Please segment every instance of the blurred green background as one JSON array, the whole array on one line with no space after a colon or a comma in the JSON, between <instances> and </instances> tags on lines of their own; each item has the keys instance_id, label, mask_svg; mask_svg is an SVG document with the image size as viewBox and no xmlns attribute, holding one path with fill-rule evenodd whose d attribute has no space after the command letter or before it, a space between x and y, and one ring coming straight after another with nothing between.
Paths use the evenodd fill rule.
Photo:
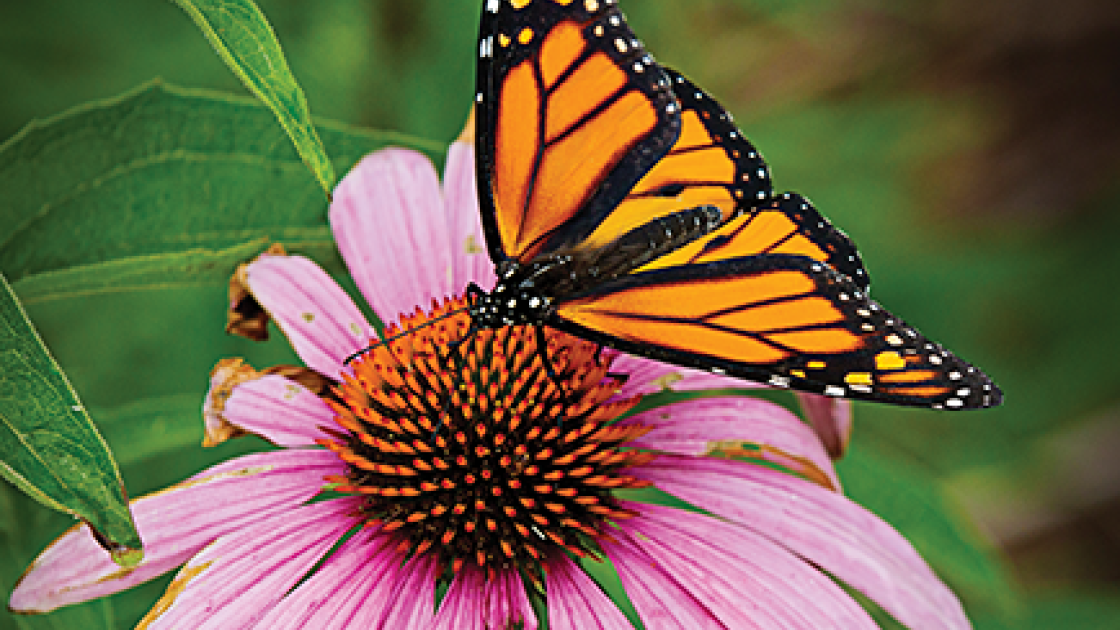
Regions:
<instances>
[{"instance_id":1,"label":"blurred green background","mask_svg":"<svg viewBox=\"0 0 1120 630\"><path fill-rule=\"evenodd\" d=\"M939 538L923 537L921 503L952 511L968 544L995 551L973 571L958 565L949 577L980 628L1120 628L1120 371L1115 356L1120 347L1120 249L1114 242L1120 223L1120 55L1120 5L1096 1L950 0L632 0L622 3L633 27L661 62L679 69L720 99L771 164L777 187L803 193L857 242L872 277L875 297L898 315L990 373L1006 392L1003 408L957 415L857 403L853 453L840 465L850 494L894 522L938 569ZM246 356L258 367L295 360L279 336L260 346L224 335L225 288L213 284L184 290L151 290L27 303L29 314L110 441L132 496L161 488L231 454L262 446L248 441L203 451L198 410L210 367L223 356ZM475 0L257 0L270 19L315 114L360 127L394 130L443 144L455 137L465 120L472 92L478 4ZM14 136L27 123L88 101L113 97L155 76L180 85L247 94L186 16L170 2L54 0L42 3L0 2L0 139ZM0 582L5 598L25 564L68 523L6 487L0 498L0 535L6 551ZM0 628L130 627L162 591L166 580L122 596L36 620L0 613Z\"/></svg>"}]
</instances>

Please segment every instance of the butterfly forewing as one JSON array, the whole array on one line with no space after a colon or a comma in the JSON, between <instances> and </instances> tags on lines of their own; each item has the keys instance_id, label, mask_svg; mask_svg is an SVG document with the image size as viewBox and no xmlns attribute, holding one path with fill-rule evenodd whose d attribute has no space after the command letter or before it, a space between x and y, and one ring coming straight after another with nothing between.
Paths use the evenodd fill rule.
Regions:
<instances>
[{"instance_id":1,"label":"butterfly forewing","mask_svg":"<svg viewBox=\"0 0 1120 630\"><path fill-rule=\"evenodd\" d=\"M772 196L769 172L762 157L738 130L725 110L712 98L677 72L664 67L681 109L681 132L673 146L630 191L624 200L583 239L583 245L589 247L605 246L636 227L684 209L707 205L719 207L724 221L754 205L766 202Z\"/></svg>"},{"instance_id":2,"label":"butterfly forewing","mask_svg":"<svg viewBox=\"0 0 1120 630\"><path fill-rule=\"evenodd\" d=\"M480 35L478 110L478 171L481 212L491 256L498 262L509 258L525 262L540 254L581 240L569 227L576 216L591 225L606 216L676 140L680 126L678 107L664 72L650 58L611 2L585 2L492 0L484 7Z\"/></svg>"}]
</instances>

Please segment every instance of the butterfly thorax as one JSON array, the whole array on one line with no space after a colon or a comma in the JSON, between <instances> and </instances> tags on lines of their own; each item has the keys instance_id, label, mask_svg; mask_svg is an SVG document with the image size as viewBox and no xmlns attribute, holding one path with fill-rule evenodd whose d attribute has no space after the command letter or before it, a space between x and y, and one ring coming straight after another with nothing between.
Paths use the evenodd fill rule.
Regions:
<instances>
[{"instance_id":1,"label":"butterfly thorax","mask_svg":"<svg viewBox=\"0 0 1120 630\"><path fill-rule=\"evenodd\" d=\"M489 293L474 285L467 290L472 299L470 314L474 323L481 328L497 328L502 326L541 323L552 313L552 301L542 292L541 277L550 275L571 262L569 257L550 257L528 264L522 264L515 261L507 261L498 267L499 280Z\"/></svg>"}]
</instances>

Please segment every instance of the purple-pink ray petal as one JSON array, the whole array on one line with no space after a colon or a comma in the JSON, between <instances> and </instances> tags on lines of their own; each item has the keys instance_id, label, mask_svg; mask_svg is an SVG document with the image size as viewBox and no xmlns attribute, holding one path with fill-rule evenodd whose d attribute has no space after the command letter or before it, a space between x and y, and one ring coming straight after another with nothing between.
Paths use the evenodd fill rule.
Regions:
<instances>
[{"instance_id":1,"label":"purple-pink ray petal","mask_svg":"<svg viewBox=\"0 0 1120 630\"><path fill-rule=\"evenodd\" d=\"M678 402L653 408L626 419L624 424L638 424L653 428L649 433L631 442L631 446L689 455L703 455L724 447L730 442L746 442L764 447L759 456L764 459L785 465L812 478L824 475L834 489L840 489L840 481L816 433L796 416L781 406L765 400L738 396L719 396Z\"/></svg>"},{"instance_id":2,"label":"purple-pink ray petal","mask_svg":"<svg viewBox=\"0 0 1120 630\"><path fill-rule=\"evenodd\" d=\"M439 607L432 625L432 630L469 630L486 628L486 610L481 597L486 578L485 574L472 564L466 564L454 577Z\"/></svg>"},{"instance_id":3,"label":"purple-pink ray petal","mask_svg":"<svg viewBox=\"0 0 1120 630\"><path fill-rule=\"evenodd\" d=\"M527 630L536 630L537 623L519 574L514 570L499 570L492 581L485 572L472 564L466 564L456 575L436 614L433 630L488 630L492 628L523 628Z\"/></svg>"},{"instance_id":4,"label":"purple-pink ray petal","mask_svg":"<svg viewBox=\"0 0 1120 630\"><path fill-rule=\"evenodd\" d=\"M747 627L813 629L835 628L844 630L873 629L877 627L867 612L838 585L804 560L764 536L747 528L704 515L661 506L624 503L626 507L642 511L640 517L620 523L620 529L629 534L630 544L651 556L655 564L671 575L721 622L732 628Z\"/></svg>"},{"instance_id":5,"label":"purple-pink ray petal","mask_svg":"<svg viewBox=\"0 0 1120 630\"><path fill-rule=\"evenodd\" d=\"M459 293L472 281L487 291L497 282L493 263L488 255L482 229L476 187L474 146L469 142L455 141L449 148L445 164L443 195L449 232L451 236L452 290Z\"/></svg>"},{"instance_id":6,"label":"purple-pink ray petal","mask_svg":"<svg viewBox=\"0 0 1120 630\"><path fill-rule=\"evenodd\" d=\"M163 597L145 620L150 630L165 628L191 628L195 630L234 630L252 628L355 524L353 513L361 501L355 496L296 507L263 521L254 527L244 528L220 538L197 554L182 568Z\"/></svg>"},{"instance_id":7,"label":"purple-pink ray petal","mask_svg":"<svg viewBox=\"0 0 1120 630\"><path fill-rule=\"evenodd\" d=\"M322 399L301 385L280 375L271 374L235 385L231 394L225 401L221 416L227 421L246 431L254 433L275 444L287 447L309 446L314 444L316 439L329 437L320 427L335 427L334 413Z\"/></svg>"},{"instance_id":8,"label":"purple-pink ray petal","mask_svg":"<svg viewBox=\"0 0 1120 630\"><path fill-rule=\"evenodd\" d=\"M715 389L752 389L763 387L755 382L674 365L651 359L623 353L619 353L612 364L612 372L624 373L628 375L628 379L620 388L617 398L626 398L637 395L643 395L667 391L691 391Z\"/></svg>"},{"instance_id":9,"label":"purple-pink ray petal","mask_svg":"<svg viewBox=\"0 0 1120 630\"><path fill-rule=\"evenodd\" d=\"M410 313L418 306L426 308L435 300L440 300L463 287L452 287L452 241L442 199L440 183L430 160L421 153L408 149L388 148L368 155L344 177L336 189L330 212L330 221L339 250L359 288L377 314L386 322L397 321L400 314Z\"/></svg>"},{"instance_id":10,"label":"purple-pink ray petal","mask_svg":"<svg viewBox=\"0 0 1120 630\"><path fill-rule=\"evenodd\" d=\"M688 585L677 581L669 570L660 564L644 550L642 544L634 542L627 536L617 536L603 545L603 550L614 565L627 594L646 628L652 630L728 630L730 626L725 625L697 600Z\"/></svg>"},{"instance_id":11,"label":"purple-pink ray petal","mask_svg":"<svg viewBox=\"0 0 1120 630\"><path fill-rule=\"evenodd\" d=\"M219 536L244 527L253 527L262 519L284 513L314 496L322 486L324 476L342 474L345 468L334 454L319 450L292 450L252 454L224 462L168 489L132 500L131 509L145 548L144 561L135 568L124 569L114 563L95 541L85 525L72 527L41 553L15 588L8 606L20 612L43 612L121 591L163 574L180 565Z\"/></svg>"},{"instance_id":12,"label":"purple-pink ray petal","mask_svg":"<svg viewBox=\"0 0 1120 630\"><path fill-rule=\"evenodd\" d=\"M796 395L808 421L814 427L831 458L840 459L846 450L852 428L852 413L850 400L809 393L798 392Z\"/></svg>"},{"instance_id":13,"label":"purple-pink ray petal","mask_svg":"<svg viewBox=\"0 0 1120 630\"><path fill-rule=\"evenodd\" d=\"M633 626L615 604L583 570L564 555L557 554L549 558L549 569L546 575L546 585L550 630L633 630Z\"/></svg>"},{"instance_id":14,"label":"purple-pink ray petal","mask_svg":"<svg viewBox=\"0 0 1120 630\"><path fill-rule=\"evenodd\" d=\"M401 569L395 571L395 579L389 583L394 587L388 599L388 606L379 606L378 610L384 611L381 616L367 620L368 615L356 620L351 627L358 628L416 628L427 629L433 627L435 611L435 584L437 577L437 568L436 558L432 553L411 558Z\"/></svg>"},{"instance_id":15,"label":"purple-pink ray petal","mask_svg":"<svg viewBox=\"0 0 1120 630\"><path fill-rule=\"evenodd\" d=\"M390 602L386 597L374 598L375 590L391 591L403 559L386 537L372 537L360 531L337 548L317 571L274 606L253 628L260 630L292 630L361 627L376 627L367 620L362 626L353 623L362 611L373 620L387 613L386 607L408 604L407 600Z\"/></svg>"},{"instance_id":16,"label":"purple-pink ray petal","mask_svg":"<svg viewBox=\"0 0 1120 630\"><path fill-rule=\"evenodd\" d=\"M659 488L707 511L754 529L864 593L908 627L928 629L965 629L971 627L956 596L938 578L907 541L887 523L844 496L780 471L742 462L675 455L663 455L651 463L630 472L653 483Z\"/></svg>"},{"instance_id":17,"label":"purple-pink ray petal","mask_svg":"<svg viewBox=\"0 0 1120 630\"><path fill-rule=\"evenodd\" d=\"M264 254L247 266L248 285L253 296L266 310L288 338L293 348L308 367L332 378L338 378L342 370L344 360L353 353L367 346L376 333L350 298L325 271L311 261L301 256L273 255Z\"/></svg>"}]
</instances>

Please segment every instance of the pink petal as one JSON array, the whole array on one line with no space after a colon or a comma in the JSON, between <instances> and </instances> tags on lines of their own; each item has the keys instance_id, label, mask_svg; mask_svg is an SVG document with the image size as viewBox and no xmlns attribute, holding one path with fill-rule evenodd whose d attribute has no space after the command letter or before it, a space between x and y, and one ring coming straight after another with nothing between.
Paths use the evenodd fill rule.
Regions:
<instances>
[{"instance_id":1,"label":"pink petal","mask_svg":"<svg viewBox=\"0 0 1120 630\"><path fill-rule=\"evenodd\" d=\"M417 151L389 147L366 156L338 184L330 211L330 220L338 247L360 290L380 317L386 322L397 321L400 314L411 313L418 306L428 308L434 300L440 300L462 290L462 286L453 286L452 262L454 247L462 247L461 235L452 236L441 195L440 182L429 159Z\"/></svg>"},{"instance_id":2,"label":"pink petal","mask_svg":"<svg viewBox=\"0 0 1120 630\"><path fill-rule=\"evenodd\" d=\"M333 412L323 400L301 385L287 378L277 375L266 375L259 378L236 385L225 402L222 417L237 427L258 435L277 445L288 447L309 446L314 444L316 439L328 436L320 427L335 427Z\"/></svg>"},{"instance_id":3,"label":"pink petal","mask_svg":"<svg viewBox=\"0 0 1120 630\"><path fill-rule=\"evenodd\" d=\"M449 148L446 160L443 187L445 209L449 232L452 239L451 247L453 271L451 289L460 293L472 281L488 291L496 282L493 263L488 255L482 228L478 202L474 147L472 143L456 141Z\"/></svg>"},{"instance_id":4,"label":"pink petal","mask_svg":"<svg viewBox=\"0 0 1120 630\"><path fill-rule=\"evenodd\" d=\"M831 458L840 459L846 450L850 437L852 426L851 400L799 392L796 395L808 421L814 427Z\"/></svg>"},{"instance_id":5,"label":"pink petal","mask_svg":"<svg viewBox=\"0 0 1120 630\"><path fill-rule=\"evenodd\" d=\"M234 630L251 627L296 584L343 535L356 524L352 514L361 500L356 497L348 497L293 508L273 516L250 528L244 528L220 538L197 554L182 568L164 596L145 620L150 622L149 629L178 628Z\"/></svg>"},{"instance_id":6,"label":"pink petal","mask_svg":"<svg viewBox=\"0 0 1120 630\"><path fill-rule=\"evenodd\" d=\"M565 555L557 554L549 559L549 570L546 574L546 584L550 630L633 630L633 626L613 602L585 572Z\"/></svg>"},{"instance_id":7,"label":"pink petal","mask_svg":"<svg viewBox=\"0 0 1120 630\"><path fill-rule=\"evenodd\" d=\"M710 389L755 389L763 386L755 382L679 366L630 354L619 353L611 367L612 372L628 374L629 378L620 389L618 397L623 398L666 391L692 391Z\"/></svg>"},{"instance_id":8,"label":"pink petal","mask_svg":"<svg viewBox=\"0 0 1120 630\"><path fill-rule=\"evenodd\" d=\"M614 540L605 543L603 547L621 580L627 596L633 604L641 620L647 628L693 630L726 630L726 626L697 599L687 583L682 584L676 580L673 573L659 563L644 550L644 546L634 541L628 536L616 536Z\"/></svg>"},{"instance_id":9,"label":"pink petal","mask_svg":"<svg viewBox=\"0 0 1120 630\"><path fill-rule=\"evenodd\" d=\"M830 492L799 478L761 466L734 461L663 454L652 463L630 472L656 484L661 489L705 510L750 527L824 569L871 598L901 622L911 628L970 628L959 601L897 531L873 514L838 493Z\"/></svg>"},{"instance_id":10,"label":"pink petal","mask_svg":"<svg viewBox=\"0 0 1120 630\"><path fill-rule=\"evenodd\" d=\"M625 506L639 511L641 516L618 524L628 535L631 552L643 551L651 560L629 568L644 573L664 571L726 627L796 628L834 628L853 629L877 627L868 614L836 583L797 556L756 532L714 518L669 507L629 503Z\"/></svg>"},{"instance_id":11,"label":"pink petal","mask_svg":"<svg viewBox=\"0 0 1120 630\"><path fill-rule=\"evenodd\" d=\"M356 619L351 628L382 628L386 629L401 628L429 628L434 623L435 605L435 584L437 577L436 557L431 553L410 559L399 572L393 593L388 599L387 614L384 618L368 619L369 615Z\"/></svg>"},{"instance_id":12,"label":"pink petal","mask_svg":"<svg viewBox=\"0 0 1120 630\"><path fill-rule=\"evenodd\" d=\"M766 447L759 455L765 459L788 466L813 478L824 477L834 489L840 489L840 483L832 464L815 432L797 417L781 406L765 400L738 396L720 396L678 402L653 408L626 419L623 424L638 424L654 428L649 433L632 442L632 446L689 455L704 455L729 446L728 442L746 442Z\"/></svg>"},{"instance_id":13,"label":"pink petal","mask_svg":"<svg viewBox=\"0 0 1120 630\"><path fill-rule=\"evenodd\" d=\"M307 366L331 378L338 378L342 370L344 360L353 353L367 346L376 333L346 293L317 265L304 257L290 256L262 255L247 266L248 285L253 296L279 325L297 353Z\"/></svg>"},{"instance_id":14,"label":"pink petal","mask_svg":"<svg viewBox=\"0 0 1120 630\"><path fill-rule=\"evenodd\" d=\"M260 630L288 630L353 627L357 628L378 627L374 620L385 615L390 608L410 604L408 597L390 599L401 576L403 558L389 538L360 532L341 545L315 573L273 607L254 627ZM434 607L431 601L426 601L429 614ZM370 618L363 621L358 616Z\"/></svg>"},{"instance_id":15,"label":"pink petal","mask_svg":"<svg viewBox=\"0 0 1120 630\"><path fill-rule=\"evenodd\" d=\"M83 524L70 529L42 552L16 587L9 603L11 609L23 612L43 612L124 590L158 576L180 565L217 537L243 527L252 527L262 519L292 509L318 493L325 476L344 473L344 467L334 454L319 450L293 450L252 454L224 462L164 491L138 498L131 502L132 512L145 547L145 558L140 565L130 570L114 565Z\"/></svg>"},{"instance_id":16,"label":"pink petal","mask_svg":"<svg viewBox=\"0 0 1120 630\"><path fill-rule=\"evenodd\" d=\"M488 580L485 572L468 563L457 573L440 605L432 630L487 630L491 628L523 628L533 630L537 629L537 622L519 575L515 570L500 570L493 580Z\"/></svg>"}]
</instances>

